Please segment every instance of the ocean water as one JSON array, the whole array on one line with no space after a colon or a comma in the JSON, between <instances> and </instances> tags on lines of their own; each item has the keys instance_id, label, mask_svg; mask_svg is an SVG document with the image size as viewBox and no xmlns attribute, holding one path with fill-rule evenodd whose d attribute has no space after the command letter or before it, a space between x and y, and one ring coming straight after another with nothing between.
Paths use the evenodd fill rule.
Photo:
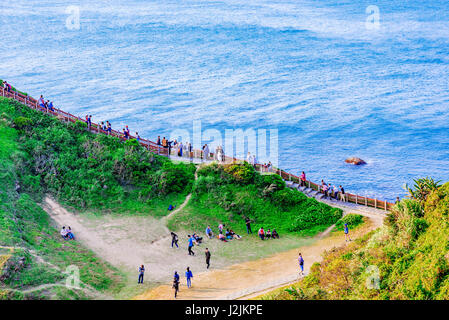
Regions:
<instances>
[{"instance_id":1,"label":"ocean water","mask_svg":"<svg viewBox=\"0 0 449 320\"><path fill-rule=\"evenodd\" d=\"M429 176L449 182L449 4L448 0L414 1L395 0L367 1L332 0L312 1L241 1L234 0L212 1L136 1L49 1L18 0L0 4L0 77L36 97L43 93L59 107L76 115L92 114L94 121L110 120L118 131L125 125L142 136L154 140L157 135L168 135L175 129L192 130L192 122L200 119L203 129L279 129L279 167L296 174L304 170L310 180L342 184L350 192L391 200L404 195L403 185L419 177ZM70 30L66 24L68 6L78 6L80 13L80 30ZM367 7L373 4L379 8L379 29L366 28ZM356 167L343 163L349 156L357 156L369 162L366 166Z\"/></svg>"}]
</instances>

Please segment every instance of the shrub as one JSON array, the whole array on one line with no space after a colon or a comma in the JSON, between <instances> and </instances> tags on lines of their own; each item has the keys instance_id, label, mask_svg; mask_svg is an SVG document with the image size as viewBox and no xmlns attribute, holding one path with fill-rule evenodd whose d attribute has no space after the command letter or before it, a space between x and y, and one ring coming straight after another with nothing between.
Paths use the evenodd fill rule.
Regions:
<instances>
[{"instance_id":1,"label":"shrub","mask_svg":"<svg viewBox=\"0 0 449 320\"><path fill-rule=\"evenodd\" d=\"M194 175L195 167L193 164L188 165L182 164L184 163L175 164L171 162L165 162L160 170L153 176L153 180L154 184L157 184L159 194L166 195L173 192L182 192L185 190L190 190L194 179Z\"/></svg>"},{"instance_id":2,"label":"shrub","mask_svg":"<svg viewBox=\"0 0 449 320\"><path fill-rule=\"evenodd\" d=\"M272 185L276 185L277 190L281 190L285 188L286 184L284 180L277 174L259 174L261 175L257 175L257 184L260 188L264 188L269 187Z\"/></svg>"},{"instance_id":3,"label":"shrub","mask_svg":"<svg viewBox=\"0 0 449 320\"><path fill-rule=\"evenodd\" d=\"M71 124L72 128L76 131L74 132L80 133L85 132L88 126L86 125L88 124L84 122L79 120L76 120L76 122Z\"/></svg>"},{"instance_id":4,"label":"shrub","mask_svg":"<svg viewBox=\"0 0 449 320\"><path fill-rule=\"evenodd\" d=\"M299 192L296 190L288 188L287 188L273 192L271 196L271 201L277 204L283 208L285 210L291 209L293 207L297 205L299 205L306 201L307 201L308 198L303 193Z\"/></svg>"},{"instance_id":5,"label":"shrub","mask_svg":"<svg viewBox=\"0 0 449 320\"><path fill-rule=\"evenodd\" d=\"M256 172L252 165L247 162L235 162L231 164L225 164L224 167L224 171L233 177L234 181L240 184L250 184L254 182L254 177L255 179Z\"/></svg>"},{"instance_id":6,"label":"shrub","mask_svg":"<svg viewBox=\"0 0 449 320\"><path fill-rule=\"evenodd\" d=\"M14 119L14 123L15 127L19 129L23 129L27 127L32 125L32 123L33 123L31 119L21 116L18 117Z\"/></svg>"},{"instance_id":7,"label":"shrub","mask_svg":"<svg viewBox=\"0 0 449 320\"><path fill-rule=\"evenodd\" d=\"M350 228L354 228L360 225L364 222L363 220L363 216L358 214L349 214L337 221L335 228L337 230L344 230L344 224L348 224L349 229Z\"/></svg>"}]
</instances>

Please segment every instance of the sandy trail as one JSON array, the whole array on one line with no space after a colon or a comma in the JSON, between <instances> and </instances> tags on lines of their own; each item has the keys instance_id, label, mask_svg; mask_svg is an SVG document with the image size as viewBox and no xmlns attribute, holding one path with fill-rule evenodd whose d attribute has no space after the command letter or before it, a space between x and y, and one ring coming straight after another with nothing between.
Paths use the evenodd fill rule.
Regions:
<instances>
[{"instance_id":1,"label":"sandy trail","mask_svg":"<svg viewBox=\"0 0 449 320\"><path fill-rule=\"evenodd\" d=\"M237 264L221 270L206 272L195 275L190 290L186 286L185 279L181 273L181 284L178 299L198 300L203 299L219 300L247 298L260 294L268 289L273 289L297 281L299 277L297 257L300 251L305 259L305 274L309 272L310 267L313 263L321 261L323 252L346 243L343 233L338 233L326 237L318 236L319 240L311 245L276 254L270 257L253 261ZM341 205L352 213L357 212L369 218L368 223L351 233L352 240L382 225L383 217L382 213L349 206ZM169 283L158 287L136 297L137 300L172 299L174 292ZM323 234L329 234L329 228Z\"/></svg>"},{"instance_id":2,"label":"sandy trail","mask_svg":"<svg viewBox=\"0 0 449 320\"><path fill-rule=\"evenodd\" d=\"M156 219L149 216L132 216L125 217L115 216L89 217L70 212L60 205L53 198L46 196L42 207L56 223L58 230L63 226L70 226L75 233L76 239L92 250L99 256L113 265L125 271L137 274L138 267L144 263L146 270L145 279L153 285L164 282L170 278L167 271L177 267L179 271L184 269L186 252L185 248L172 249L170 233L161 219ZM191 265L198 268L203 266L203 261L192 260Z\"/></svg>"},{"instance_id":3,"label":"sandy trail","mask_svg":"<svg viewBox=\"0 0 449 320\"><path fill-rule=\"evenodd\" d=\"M213 261L216 269L200 273L196 270L204 270L204 259L197 259L187 255L184 246L172 249L169 231L165 225L165 219L156 219L149 216L112 216L92 217L69 212L50 197L46 197L42 207L56 223L59 230L63 225L72 227L78 240L93 251L99 256L113 265L131 274L137 274L138 265L144 264L147 270L145 278L150 284L147 291L135 299L174 299L171 285L172 270L178 270L182 280L178 299L235 299L290 283L298 279L297 255L301 250L306 262L306 273L313 263L321 260L321 255L324 251L345 243L343 236L328 235L329 229L317 237L313 244L273 255L267 258L231 265ZM371 222L356 231L354 237L380 226L385 215L383 211L334 201L329 204L342 208L346 212L359 213L369 218ZM187 290L183 274L187 262L194 273L193 288ZM179 211L188 202L189 197L173 214ZM181 240L186 236L182 233L178 233ZM209 249L215 244L208 242Z\"/></svg>"}]
</instances>

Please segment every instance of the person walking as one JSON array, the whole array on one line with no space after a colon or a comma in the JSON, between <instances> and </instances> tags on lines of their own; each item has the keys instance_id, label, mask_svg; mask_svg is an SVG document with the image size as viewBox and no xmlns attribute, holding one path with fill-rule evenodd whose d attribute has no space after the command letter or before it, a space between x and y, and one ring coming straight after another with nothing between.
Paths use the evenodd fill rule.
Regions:
<instances>
[{"instance_id":1,"label":"person walking","mask_svg":"<svg viewBox=\"0 0 449 320\"><path fill-rule=\"evenodd\" d=\"M172 286L175 291L174 293L174 297L175 299L177 298L177 294L179 291L179 277L177 280L176 276L173 281L173 286Z\"/></svg>"},{"instance_id":2,"label":"person walking","mask_svg":"<svg viewBox=\"0 0 449 320\"><path fill-rule=\"evenodd\" d=\"M193 255L193 257L195 253L192 250L192 248L194 244L193 245L193 240L194 240L192 236L188 235L189 238L188 243L188 253L189 255Z\"/></svg>"},{"instance_id":3,"label":"person walking","mask_svg":"<svg viewBox=\"0 0 449 320\"><path fill-rule=\"evenodd\" d=\"M178 291L179 293L179 287L180 277L176 270L175 272L174 275L173 289L174 287L175 291L175 299L177 296Z\"/></svg>"},{"instance_id":4,"label":"person walking","mask_svg":"<svg viewBox=\"0 0 449 320\"><path fill-rule=\"evenodd\" d=\"M300 275L304 275L304 260L301 253L299 253L298 261L300 269Z\"/></svg>"},{"instance_id":5,"label":"person walking","mask_svg":"<svg viewBox=\"0 0 449 320\"><path fill-rule=\"evenodd\" d=\"M302 171L300 178L301 182L301 186L306 186L306 176L304 171Z\"/></svg>"},{"instance_id":6,"label":"person walking","mask_svg":"<svg viewBox=\"0 0 449 320\"><path fill-rule=\"evenodd\" d=\"M345 237L345 241L349 241L347 240L351 241L351 239L349 235L349 230L348 225L349 224L345 223L344 228Z\"/></svg>"},{"instance_id":7,"label":"person walking","mask_svg":"<svg viewBox=\"0 0 449 320\"><path fill-rule=\"evenodd\" d=\"M210 252L207 247L205 251L206 263L207 268L208 270L210 266L210 262L211 254Z\"/></svg>"},{"instance_id":8,"label":"person walking","mask_svg":"<svg viewBox=\"0 0 449 320\"><path fill-rule=\"evenodd\" d=\"M144 275L145 270L144 265L142 265L139 267L139 271L138 284L142 284L143 283Z\"/></svg>"},{"instance_id":9,"label":"person walking","mask_svg":"<svg viewBox=\"0 0 449 320\"><path fill-rule=\"evenodd\" d=\"M191 271L189 267L188 266L185 274L185 275L187 279L187 287L190 288L191 288L191 280L193 277L192 271Z\"/></svg>"},{"instance_id":10,"label":"person walking","mask_svg":"<svg viewBox=\"0 0 449 320\"><path fill-rule=\"evenodd\" d=\"M245 217L245 225L246 223L247 234L251 234L250 233L252 234L251 225L251 220L247 217Z\"/></svg>"},{"instance_id":11,"label":"person walking","mask_svg":"<svg viewBox=\"0 0 449 320\"><path fill-rule=\"evenodd\" d=\"M178 238L177 234L176 234L173 232L171 232L172 239L171 246L173 249L173 245L176 245L177 248L179 248L178 243Z\"/></svg>"}]
</instances>

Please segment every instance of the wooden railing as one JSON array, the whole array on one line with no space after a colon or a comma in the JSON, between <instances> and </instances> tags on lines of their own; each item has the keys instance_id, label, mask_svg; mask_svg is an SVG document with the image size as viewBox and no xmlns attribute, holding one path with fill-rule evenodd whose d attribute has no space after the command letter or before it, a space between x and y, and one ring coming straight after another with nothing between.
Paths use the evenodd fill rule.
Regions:
<instances>
[{"instance_id":1,"label":"wooden railing","mask_svg":"<svg viewBox=\"0 0 449 320\"><path fill-rule=\"evenodd\" d=\"M66 112L57 108L53 108L54 111L41 107L36 99L16 91L8 91L3 87L1 91L3 97L11 98L31 108L55 116L62 121L75 123L77 121L86 122L86 120ZM358 204L385 210L390 210L395 204L377 199L373 199L349 193L345 193L345 197L347 202ZM256 170L260 172L272 172L281 176L285 180L300 184L300 178L292 174L286 172L278 168L272 167L270 168L265 165L259 164L255 164ZM169 156L169 149L165 148L150 140L140 138L139 143L149 151L162 156ZM91 123L90 131L94 133L100 133L116 137L123 141L126 140L124 134L115 130L108 131L104 131L99 124ZM194 158L206 161L215 160L214 153L208 154L208 159L204 159L204 154L202 150L193 149L192 155L188 152L184 153L182 158L190 159ZM306 179L306 187L321 192L321 186ZM239 159L224 155L222 160L226 163L231 163L235 161L239 161ZM177 148L171 148L170 155L177 156ZM130 139L137 138L131 135Z\"/></svg>"}]
</instances>

